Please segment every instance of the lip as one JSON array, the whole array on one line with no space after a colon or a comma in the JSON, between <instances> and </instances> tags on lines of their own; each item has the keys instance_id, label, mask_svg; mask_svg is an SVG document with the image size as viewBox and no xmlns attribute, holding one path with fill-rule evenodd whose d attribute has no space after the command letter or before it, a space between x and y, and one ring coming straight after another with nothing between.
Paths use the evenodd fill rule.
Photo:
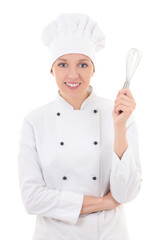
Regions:
<instances>
[{"instance_id":1,"label":"lip","mask_svg":"<svg viewBox=\"0 0 160 240\"><path fill-rule=\"evenodd\" d=\"M81 82L67 82L67 83L70 83L70 84L76 84ZM66 82L65 82L66 83Z\"/></svg>"},{"instance_id":2,"label":"lip","mask_svg":"<svg viewBox=\"0 0 160 240\"><path fill-rule=\"evenodd\" d=\"M72 87L66 84L66 82L65 83L66 87L67 87L72 90L74 90L78 88L81 84L81 82L78 86ZM75 82L73 83L73 81L72 84L76 84ZM67 82L67 83L71 83L71 82ZM78 83L78 82L77 81L77 83Z\"/></svg>"}]
</instances>

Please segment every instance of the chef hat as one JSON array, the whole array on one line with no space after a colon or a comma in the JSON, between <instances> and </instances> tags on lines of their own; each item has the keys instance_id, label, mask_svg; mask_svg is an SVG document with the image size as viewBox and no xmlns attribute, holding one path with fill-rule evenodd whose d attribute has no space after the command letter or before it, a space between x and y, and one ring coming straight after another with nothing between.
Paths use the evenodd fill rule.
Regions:
<instances>
[{"instance_id":1,"label":"chef hat","mask_svg":"<svg viewBox=\"0 0 160 240\"><path fill-rule=\"evenodd\" d=\"M95 53L104 47L105 47L105 36L99 27L97 23L91 19L88 15L82 14L71 13L71 14L64 14L59 15L56 20L51 22L43 29L42 34L42 42L49 48L51 60L51 66L57 58L65 54L74 53L78 53L83 54L89 57L92 61L95 66Z\"/></svg>"}]
</instances>

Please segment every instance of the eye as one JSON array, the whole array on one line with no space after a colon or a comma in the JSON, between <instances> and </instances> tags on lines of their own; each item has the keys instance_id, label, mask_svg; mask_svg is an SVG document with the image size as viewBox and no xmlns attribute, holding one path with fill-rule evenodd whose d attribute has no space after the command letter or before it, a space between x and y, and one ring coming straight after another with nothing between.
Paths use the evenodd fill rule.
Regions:
<instances>
[{"instance_id":1,"label":"eye","mask_svg":"<svg viewBox=\"0 0 160 240\"><path fill-rule=\"evenodd\" d=\"M62 67L67 63L61 63L57 65L61 67L62 65Z\"/></svg>"},{"instance_id":2,"label":"eye","mask_svg":"<svg viewBox=\"0 0 160 240\"><path fill-rule=\"evenodd\" d=\"M81 68L86 68L88 65L84 63L83 63L79 65L84 65L86 66Z\"/></svg>"}]
</instances>

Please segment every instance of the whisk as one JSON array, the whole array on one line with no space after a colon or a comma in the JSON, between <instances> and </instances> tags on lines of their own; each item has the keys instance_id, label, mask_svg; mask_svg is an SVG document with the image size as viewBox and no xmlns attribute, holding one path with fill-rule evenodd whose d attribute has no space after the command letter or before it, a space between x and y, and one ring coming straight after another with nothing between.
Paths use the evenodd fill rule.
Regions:
<instances>
[{"instance_id":1,"label":"whisk","mask_svg":"<svg viewBox=\"0 0 160 240\"><path fill-rule=\"evenodd\" d=\"M130 81L134 73L140 62L142 56L141 51L135 48L132 48L128 53L126 63L126 79L124 83L123 88L129 88L130 84ZM120 110L119 109L119 114L120 114L124 111Z\"/></svg>"}]
</instances>

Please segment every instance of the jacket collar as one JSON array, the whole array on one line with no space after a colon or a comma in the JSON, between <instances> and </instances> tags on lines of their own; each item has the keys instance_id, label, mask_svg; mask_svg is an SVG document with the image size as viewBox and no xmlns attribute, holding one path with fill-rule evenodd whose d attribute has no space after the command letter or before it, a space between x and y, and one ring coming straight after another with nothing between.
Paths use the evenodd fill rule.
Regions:
<instances>
[{"instance_id":1,"label":"jacket collar","mask_svg":"<svg viewBox=\"0 0 160 240\"><path fill-rule=\"evenodd\" d=\"M80 110L84 110L91 109L93 107L93 103L94 103L97 96L95 92L93 91L93 87L90 85L89 84L87 91L88 91L90 95L83 101L81 105ZM59 102L62 107L67 109L74 110L75 110L73 106L64 99L60 94L60 90L59 89L56 97L56 100Z\"/></svg>"}]
</instances>

